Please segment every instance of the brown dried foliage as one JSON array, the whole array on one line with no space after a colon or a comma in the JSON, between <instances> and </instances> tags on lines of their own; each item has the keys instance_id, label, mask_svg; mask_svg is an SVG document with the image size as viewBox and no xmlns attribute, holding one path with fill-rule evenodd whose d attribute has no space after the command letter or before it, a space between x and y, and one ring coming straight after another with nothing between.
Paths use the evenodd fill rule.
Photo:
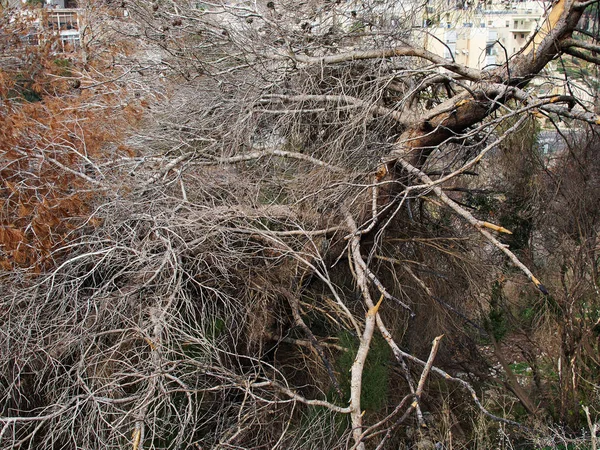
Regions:
<instances>
[{"instance_id":1,"label":"brown dried foliage","mask_svg":"<svg viewBox=\"0 0 600 450\"><path fill-rule=\"evenodd\" d=\"M27 37L34 31L32 20L26 16L17 18L4 11L0 30L0 157L0 266L5 270L24 268L36 272L53 265L56 257L53 252L57 247L65 245L79 226L89 221L90 206L102 190L97 188L101 177L93 162L111 157L113 144L120 142L128 129L122 124L134 124L139 118L139 109L134 106L122 107L123 89L111 83L93 87L86 86L85 76L90 70L106 74L110 69L105 58L88 60L84 68L76 53L65 54L57 53L54 40L49 38L38 45L31 45ZM116 146L116 152L128 151L125 146Z\"/></svg>"}]
</instances>

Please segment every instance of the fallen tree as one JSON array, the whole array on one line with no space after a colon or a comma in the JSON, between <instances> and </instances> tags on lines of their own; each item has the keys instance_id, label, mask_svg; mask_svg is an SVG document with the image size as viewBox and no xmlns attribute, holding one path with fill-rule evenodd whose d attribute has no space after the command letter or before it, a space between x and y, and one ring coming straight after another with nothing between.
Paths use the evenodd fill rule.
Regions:
<instances>
[{"instance_id":1,"label":"fallen tree","mask_svg":"<svg viewBox=\"0 0 600 450\"><path fill-rule=\"evenodd\" d=\"M595 43L576 39L581 15L595 3L556 2L529 43L502 66L479 71L423 49L418 8L402 13L403 27L385 20L380 6L272 2L251 6L204 2L199 10L184 2L134 3L128 6L135 25L123 30L152 50L148 57L140 50L130 68L142 93L163 89L170 94L152 96L142 129L126 141L138 154L123 156L103 170L104 184L120 190L95 203L93 219L103 225L82 230L68 245L69 251L52 269L24 285L7 278L3 304L3 382L7 402L0 419L2 440L15 447L175 448L179 447L391 448L410 441L423 445L452 442L453 432L467 446L478 439L464 417L475 410L501 438L530 439L545 431L540 416L567 424L567 411L590 393L568 381L567 372L593 384L596 342L587 350L581 336L594 334L594 306L573 311L575 291L584 292L589 305L595 305L597 224L594 220L570 242L583 257L557 271L548 269L559 259L535 256L565 237L565 229L535 219L544 195L548 204L560 205L542 185L564 178L535 162L537 117L581 121L594 133L598 117L583 101L568 93L539 93L544 67L567 53L594 63ZM546 310L528 337L524 325L513 317L522 304ZM546 364L560 365L561 413L550 412L552 376ZM538 330L558 322L564 335L578 335L564 347ZM534 380L525 384L510 358L525 356ZM593 176L588 172L579 185L593 186ZM151 77L158 72L169 78L165 84ZM562 285L565 300L557 300L556 287ZM398 432L400 425L410 425L416 432Z\"/></svg>"}]
</instances>

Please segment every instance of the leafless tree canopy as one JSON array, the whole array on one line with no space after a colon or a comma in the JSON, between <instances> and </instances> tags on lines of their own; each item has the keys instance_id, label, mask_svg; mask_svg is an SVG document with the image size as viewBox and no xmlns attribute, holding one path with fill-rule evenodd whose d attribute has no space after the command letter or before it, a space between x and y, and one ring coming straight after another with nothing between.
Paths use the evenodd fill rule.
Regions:
<instances>
[{"instance_id":1,"label":"leafless tree canopy","mask_svg":"<svg viewBox=\"0 0 600 450\"><path fill-rule=\"evenodd\" d=\"M341 448L491 448L493 442L554 446L553 438L578 443L577 426L589 426L595 448L598 358L598 212L599 190L597 116L589 97L575 95L568 79L563 93L553 90L558 72L545 70L549 65L578 63L595 70L597 46L595 25L581 25L597 3L560 0L551 6L530 42L502 66L474 70L426 49L424 42L435 37L421 25L425 4L387 1L341 2L259 1L255 2L135 1L102 5L114 11L126 7L127 18L106 22L104 28L133 47L112 57L117 76L112 79L81 70L82 90L116 85L128 89L124 103L144 99L142 124L121 143L134 150L79 169L102 193L92 201L89 215L56 251L56 266L33 277L24 270L3 273L0 300L0 447L6 448L59 449ZM547 162L540 152L542 137L555 124L562 152ZM92 29L83 49L93 58L103 39ZM587 77L587 87L597 90L597 78Z\"/></svg>"}]
</instances>

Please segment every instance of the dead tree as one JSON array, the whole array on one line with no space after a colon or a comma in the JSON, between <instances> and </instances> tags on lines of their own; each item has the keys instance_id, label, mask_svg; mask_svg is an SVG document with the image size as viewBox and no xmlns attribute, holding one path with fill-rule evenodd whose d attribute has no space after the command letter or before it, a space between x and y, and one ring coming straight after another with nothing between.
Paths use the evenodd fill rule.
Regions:
<instances>
[{"instance_id":1,"label":"dead tree","mask_svg":"<svg viewBox=\"0 0 600 450\"><path fill-rule=\"evenodd\" d=\"M459 358L446 353L439 331L465 328L489 338L491 332L477 314L489 309L487 288L507 261L544 295L549 295L530 262L524 260L501 239L512 231L467 205L459 194L478 188L465 180L478 171L490 174L489 160L506 139L529 128L539 115L597 125L598 115L570 92L542 94L537 89L550 62L569 54L596 65L596 41L580 39L579 18L596 3L560 0L553 5L528 43L500 67L475 70L424 48L421 5L399 10L393 2L334 3L330 2L127 2L131 24L121 30L141 43L129 70L138 86L149 76L154 93L142 129L126 143L139 151L103 169L104 177L123 189L95 210L103 225L80 236L65 259L31 288L3 296L5 369L7 405L0 418L0 439L15 447L49 448L64 445L133 449L191 447L384 448L398 444L397 429L402 424L416 424L412 439L426 442L436 436L426 418L426 380L433 378L456 385L482 415L518 431L523 425L488 411L472 381L489 369L469 369L470 383L458 376ZM393 370L377 388L386 393L385 402L376 408L368 405L369 357L375 347L387 349ZM503 377L485 379L503 384L533 417L539 407L505 364ZM23 385L36 386L31 397ZM388 388L390 376L400 388Z\"/></svg>"}]
</instances>

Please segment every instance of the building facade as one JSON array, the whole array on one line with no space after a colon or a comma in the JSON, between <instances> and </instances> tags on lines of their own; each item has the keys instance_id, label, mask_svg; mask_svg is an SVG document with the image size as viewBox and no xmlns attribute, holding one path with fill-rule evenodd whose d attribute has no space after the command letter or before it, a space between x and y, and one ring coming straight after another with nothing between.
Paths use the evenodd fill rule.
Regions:
<instances>
[{"instance_id":1,"label":"building facade","mask_svg":"<svg viewBox=\"0 0 600 450\"><path fill-rule=\"evenodd\" d=\"M475 7L468 5L445 5L446 8L429 6L422 25L428 30L425 46L429 49L448 58L454 58L458 63L480 69L502 64L525 48L533 34L541 26L549 2L524 1L522 2L501 2L481 4Z\"/></svg>"}]
</instances>

